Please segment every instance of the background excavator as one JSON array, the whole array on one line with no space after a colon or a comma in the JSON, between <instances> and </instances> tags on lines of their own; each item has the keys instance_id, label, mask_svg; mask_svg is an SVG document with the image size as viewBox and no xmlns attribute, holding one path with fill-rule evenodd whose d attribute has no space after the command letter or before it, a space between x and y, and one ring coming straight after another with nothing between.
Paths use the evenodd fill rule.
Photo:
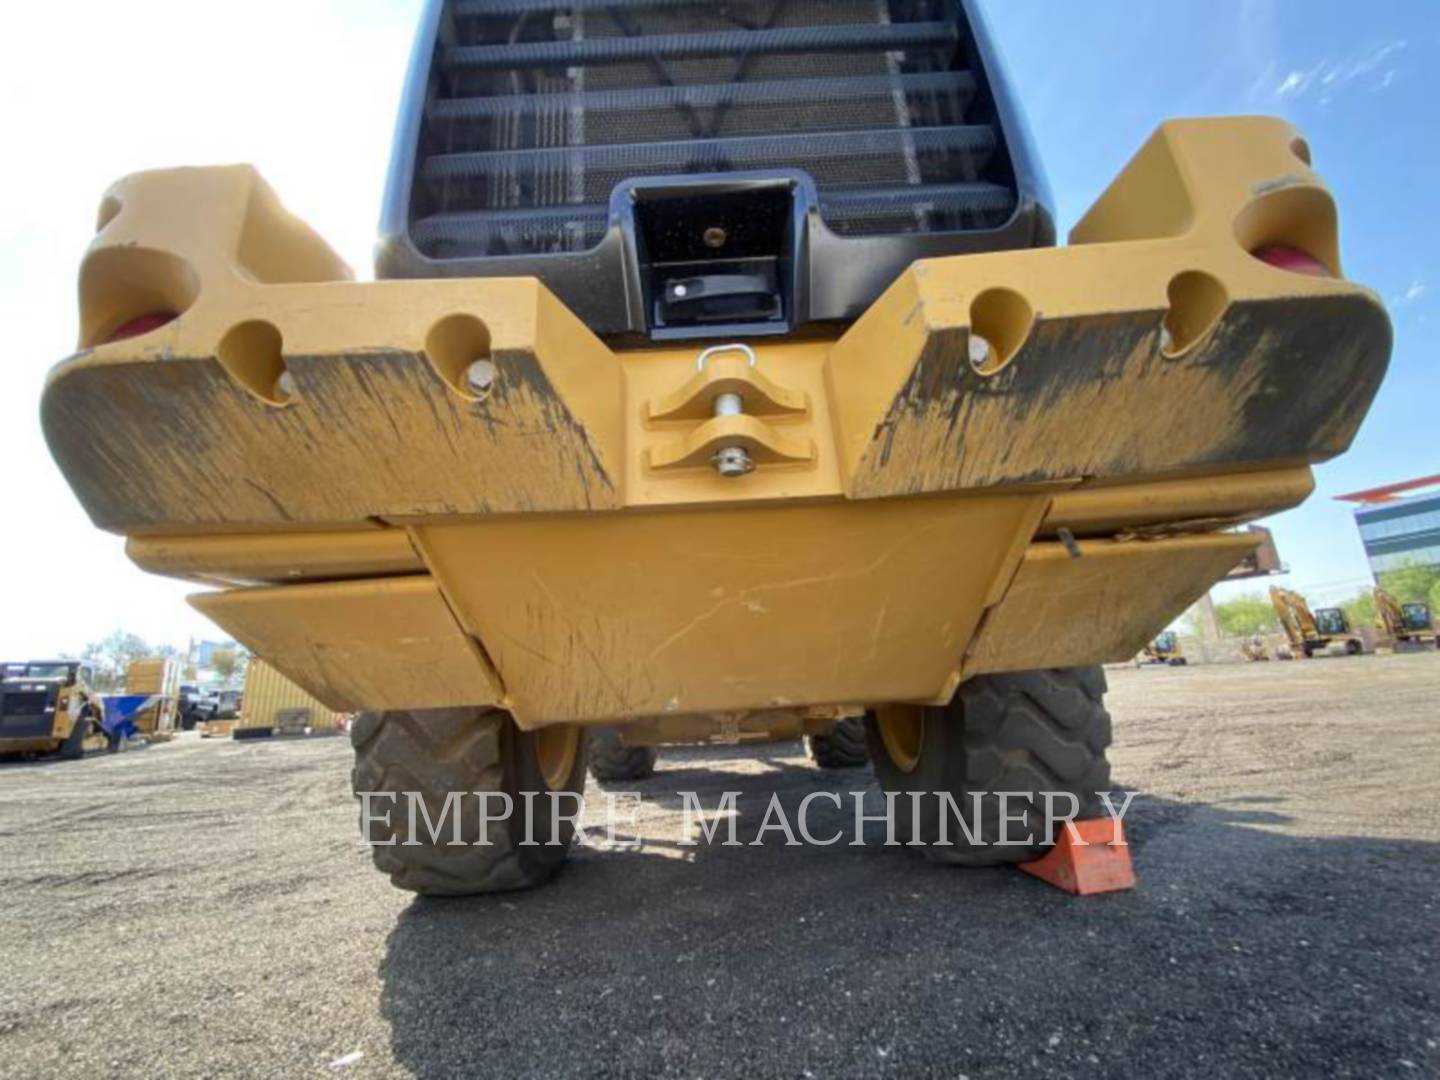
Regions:
<instances>
[{"instance_id":1,"label":"background excavator","mask_svg":"<svg viewBox=\"0 0 1440 1080\"><path fill-rule=\"evenodd\" d=\"M1317 652L1325 650L1334 642L1342 641L1346 655L1358 655L1363 652L1363 644L1352 628L1349 618L1341 608L1324 608L1312 611L1304 597L1298 593L1272 585L1269 591L1272 604L1295 654L1310 658Z\"/></svg>"},{"instance_id":2,"label":"background excavator","mask_svg":"<svg viewBox=\"0 0 1440 1080\"><path fill-rule=\"evenodd\" d=\"M1430 605L1422 602L1402 602L1385 589L1377 587L1374 591L1377 627L1394 643L1430 643L1440 649L1440 634L1436 630Z\"/></svg>"},{"instance_id":3,"label":"background excavator","mask_svg":"<svg viewBox=\"0 0 1440 1080\"><path fill-rule=\"evenodd\" d=\"M1170 666L1186 666L1187 662L1178 636L1175 631L1168 630L1161 633L1145 646L1137 660L1137 666L1143 664L1166 664Z\"/></svg>"}]
</instances>

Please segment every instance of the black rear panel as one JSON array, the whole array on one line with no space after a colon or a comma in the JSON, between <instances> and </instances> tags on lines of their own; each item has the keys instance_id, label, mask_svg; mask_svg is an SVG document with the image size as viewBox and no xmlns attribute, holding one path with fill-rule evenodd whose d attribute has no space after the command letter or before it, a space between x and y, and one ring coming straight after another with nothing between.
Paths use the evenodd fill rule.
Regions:
<instances>
[{"instance_id":1,"label":"black rear panel","mask_svg":"<svg viewBox=\"0 0 1440 1080\"><path fill-rule=\"evenodd\" d=\"M54 722L54 707L57 695L55 690L48 688L30 690L11 688L0 690L0 739L43 738L51 735Z\"/></svg>"},{"instance_id":2,"label":"black rear panel","mask_svg":"<svg viewBox=\"0 0 1440 1080\"><path fill-rule=\"evenodd\" d=\"M537 274L599 332L702 337L744 328L748 316L724 327L656 307L668 278L627 280L621 250L629 246L645 278L646 255L634 252L631 182L655 180L671 193L691 178L717 192L716 181L785 178L802 218L793 233L775 239L773 305L757 304L755 332L783 332L809 320L853 318L915 256L1047 244L1052 236L1029 165L1007 134L1008 109L975 20L958 0L632 0L622 3L587 0L435 0L422 33L397 145L379 264L382 276ZM824 275L815 246L880 265L881 274L847 274L838 287L791 277ZM731 281L739 259L721 239L709 253ZM690 199L696 230L722 235L701 205ZM832 249L841 240L876 242L843 254Z\"/></svg>"}]
</instances>

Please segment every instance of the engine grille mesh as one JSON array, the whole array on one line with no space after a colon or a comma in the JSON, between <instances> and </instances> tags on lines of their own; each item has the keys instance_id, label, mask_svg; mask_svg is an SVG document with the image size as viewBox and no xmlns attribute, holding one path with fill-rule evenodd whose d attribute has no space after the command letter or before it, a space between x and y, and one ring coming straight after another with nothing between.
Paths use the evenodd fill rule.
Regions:
<instances>
[{"instance_id":1,"label":"engine grille mesh","mask_svg":"<svg viewBox=\"0 0 1440 1080\"><path fill-rule=\"evenodd\" d=\"M435 59L416 176L412 237L423 254L437 258L573 252L593 247L605 232L608 198L615 185L627 178L781 168L803 169L817 182L822 218L835 233L852 236L979 230L999 227L1014 213L1016 199L997 129L976 105L985 96L976 72L967 69L960 7L954 0L610 0L449 0Z\"/></svg>"}]
</instances>

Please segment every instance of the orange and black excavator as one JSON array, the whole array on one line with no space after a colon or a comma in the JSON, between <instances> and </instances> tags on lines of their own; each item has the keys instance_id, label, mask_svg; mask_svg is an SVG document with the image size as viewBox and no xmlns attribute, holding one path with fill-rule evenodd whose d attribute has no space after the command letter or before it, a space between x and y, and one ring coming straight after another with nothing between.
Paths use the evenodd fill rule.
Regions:
<instances>
[{"instance_id":1,"label":"orange and black excavator","mask_svg":"<svg viewBox=\"0 0 1440 1080\"><path fill-rule=\"evenodd\" d=\"M1378 587L1374 591L1376 611L1376 625L1388 639L1396 643L1430 643L1440 649L1440 635L1437 631L1429 604L1422 602L1402 602L1385 589Z\"/></svg>"},{"instance_id":2,"label":"orange and black excavator","mask_svg":"<svg viewBox=\"0 0 1440 1080\"><path fill-rule=\"evenodd\" d=\"M1355 633L1345 612L1340 608L1324 608L1312 611L1304 597L1298 593L1272 585L1269 590L1271 601L1292 648L1294 654L1310 658L1317 652L1326 650L1333 641L1342 640L1346 655L1357 655L1363 652L1363 644Z\"/></svg>"}]
</instances>

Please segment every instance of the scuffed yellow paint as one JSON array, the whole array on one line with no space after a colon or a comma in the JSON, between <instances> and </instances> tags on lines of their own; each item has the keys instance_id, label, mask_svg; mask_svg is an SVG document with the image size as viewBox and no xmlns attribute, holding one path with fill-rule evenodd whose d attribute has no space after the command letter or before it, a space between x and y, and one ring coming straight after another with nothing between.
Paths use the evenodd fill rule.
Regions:
<instances>
[{"instance_id":1,"label":"scuffed yellow paint","mask_svg":"<svg viewBox=\"0 0 1440 1080\"><path fill-rule=\"evenodd\" d=\"M472 705L496 704L503 699L503 687L485 655L459 627L432 579L423 576L235 590L194 595L190 603L330 708L340 711L429 708L464 703Z\"/></svg>"},{"instance_id":2,"label":"scuffed yellow paint","mask_svg":"<svg viewBox=\"0 0 1440 1080\"><path fill-rule=\"evenodd\" d=\"M1078 559L1061 543L1033 544L1003 599L987 614L964 660L963 678L991 672L1020 671L1043 667L1068 667L1129 660L1161 630L1220 579L1261 541L1254 534L1221 533L1141 541L1081 541Z\"/></svg>"},{"instance_id":3,"label":"scuffed yellow paint","mask_svg":"<svg viewBox=\"0 0 1440 1080\"><path fill-rule=\"evenodd\" d=\"M697 371L697 346L612 351L534 279L354 282L344 264L246 167L141 173L114 186L81 273L81 350L51 373L41 413L54 456L97 525L129 535L132 558L148 569L204 581L272 586L200 596L195 605L329 706L350 709L502 704L524 725L653 717L736 716L819 705L946 700L971 673L1113 660L1156 631L1255 543L1216 529L1298 503L1313 485L1308 466L1345 450L1370 403L1389 355L1389 324L1375 295L1340 278L1333 204L1282 121L1247 119L1166 124L1075 230L1073 247L918 261L841 336L757 341L755 366L733 352ZM1338 274L1324 279L1275 270L1250 253L1271 244L1300 247ZM716 475L709 456L727 442L747 446L758 468L737 480ZM122 324L164 310L181 317L132 340L108 342ZM714 395L740 393L746 416L715 419ZM494 366L488 384L467 379L476 358ZM1056 537L1080 536L1079 559Z\"/></svg>"}]
</instances>

